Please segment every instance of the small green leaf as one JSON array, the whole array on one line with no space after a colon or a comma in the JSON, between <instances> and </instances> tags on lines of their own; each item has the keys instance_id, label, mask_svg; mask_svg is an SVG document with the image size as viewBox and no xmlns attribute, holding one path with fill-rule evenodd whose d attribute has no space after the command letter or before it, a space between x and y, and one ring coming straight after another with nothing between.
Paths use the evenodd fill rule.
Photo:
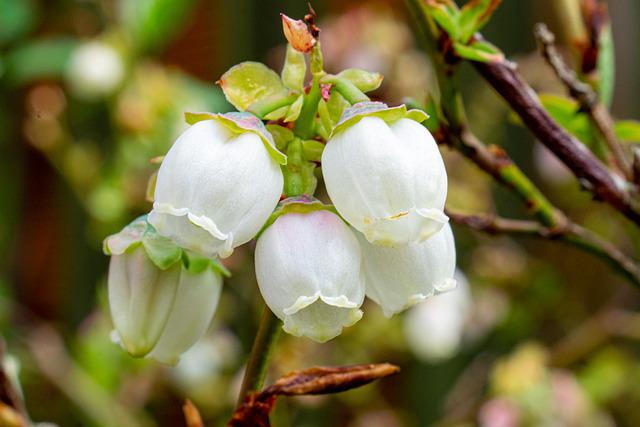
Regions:
<instances>
[{"instance_id":1,"label":"small green leaf","mask_svg":"<svg viewBox=\"0 0 640 427\"><path fill-rule=\"evenodd\" d=\"M197 274L202 272L209 268L211 268L218 273L225 277L231 277L231 274L228 269L221 264L218 260L214 259L206 258L189 251L184 251L182 258L183 262L183 268L191 274Z\"/></svg>"},{"instance_id":2,"label":"small green leaf","mask_svg":"<svg viewBox=\"0 0 640 427\"><path fill-rule=\"evenodd\" d=\"M351 126L359 122L362 118L371 116L380 118L390 124L395 122L403 118L407 118L421 123L428 118L427 114L419 109L408 110L405 104L395 107L389 107L385 104L381 102L361 102L350 107L344 112L339 122L334 128L330 137L332 137Z\"/></svg>"},{"instance_id":3,"label":"small green leaf","mask_svg":"<svg viewBox=\"0 0 640 427\"><path fill-rule=\"evenodd\" d=\"M498 62L504 59L503 54L496 48L489 43L485 42L475 42L469 45L467 45L457 42L456 41L453 45L456 54L460 57L468 60L480 62Z\"/></svg>"},{"instance_id":4,"label":"small green leaf","mask_svg":"<svg viewBox=\"0 0 640 427\"><path fill-rule=\"evenodd\" d=\"M437 131L440 127L438 110L438 106L434 99L431 95L428 95L427 102L425 109L425 111L429 116L427 120L422 123L427 127L427 129L432 133Z\"/></svg>"},{"instance_id":5,"label":"small green leaf","mask_svg":"<svg viewBox=\"0 0 640 427\"><path fill-rule=\"evenodd\" d=\"M306 63L304 54L296 50L289 44L287 44L287 48L285 62L281 74L282 81L287 88L295 91L302 92L304 87L304 80L306 73Z\"/></svg>"},{"instance_id":6,"label":"small green leaf","mask_svg":"<svg viewBox=\"0 0 640 427\"><path fill-rule=\"evenodd\" d=\"M615 133L618 139L625 142L640 142L640 122L633 120L623 120L615 122Z\"/></svg>"},{"instance_id":7,"label":"small green leaf","mask_svg":"<svg viewBox=\"0 0 640 427\"><path fill-rule=\"evenodd\" d=\"M304 99L304 95L300 95L294 103L289 106L286 117L284 118L284 122L286 123L294 121L299 117L303 104Z\"/></svg>"},{"instance_id":8,"label":"small green leaf","mask_svg":"<svg viewBox=\"0 0 640 427\"><path fill-rule=\"evenodd\" d=\"M458 40L459 34L458 22L459 16L459 11L453 2L449 1L445 2L441 2L436 0L427 0L424 5L425 10L438 25L441 28L448 34L451 39Z\"/></svg>"},{"instance_id":9,"label":"small green leaf","mask_svg":"<svg viewBox=\"0 0 640 427\"><path fill-rule=\"evenodd\" d=\"M247 61L236 65L223 74L218 82L224 93L226 98L234 107L240 111L244 111L252 104L260 100L271 98L282 98L287 97L288 92L277 73L270 69L262 63Z\"/></svg>"},{"instance_id":10,"label":"small green leaf","mask_svg":"<svg viewBox=\"0 0 640 427\"><path fill-rule=\"evenodd\" d=\"M347 69L341 72L337 76L340 78L346 79L356 86L360 90L364 92L369 92L378 88L381 84L384 77L379 73L366 71L366 70L351 68L353 69Z\"/></svg>"},{"instance_id":11,"label":"small green leaf","mask_svg":"<svg viewBox=\"0 0 640 427\"><path fill-rule=\"evenodd\" d=\"M467 43L472 36L478 31L488 22L496 8L500 5L501 0L470 0L465 4L461 10L458 22L459 34L458 42Z\"/></svg>"},{"instance_id":12,"label":"small green leaf","mask_svg":"<svg viewBox=\"0 0 640 427\"><path fill-rule=\"evenodd\" d=\"M264 120L275 121L281 120L285 117L289 110L289 106L285 106L277 109L271 112L263 117Z\"/></svg>"},{"instance_id":13,"label":"small green leaf","mask_svg":"<svg viewBox=\"0 0 640 427\"><path fill-rule=\"evenodd\" d=\"M614 43L611 31L611 26L608 22L602 29L600 34L598 60L597 59L598 81L598 90L601 101L606 106L610 106L613 96L615 80L615 60Z\"/></svg>"}]
</instances>

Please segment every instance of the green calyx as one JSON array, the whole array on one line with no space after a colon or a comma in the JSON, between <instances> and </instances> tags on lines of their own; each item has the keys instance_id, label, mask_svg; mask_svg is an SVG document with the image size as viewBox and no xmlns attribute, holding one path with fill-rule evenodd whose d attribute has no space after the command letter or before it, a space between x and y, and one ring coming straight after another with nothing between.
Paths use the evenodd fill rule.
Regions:
<instances>
[{"instance_id":1,"label":"green calyx","mask_svg":"<svg viewBox=\"0 0 640 427\"><path fill-rule=\"evenodd\" d=\"M408 110L405 104L395 107L389 107L385 104L381 102L360 102L346 109L339 121L332 131L330 137L334 136L340 132L357 123L364 117L376 117L380 118L389 124L391 124L401 119L406 118L421 123L430 117L423 111L416 109Z\"/></svg>"},{"instance_id":2,"label":"green calyx","mask_svg":"<svg viewBox=\"0 0 640 427\"><path fill-rule=\"evenodd\" d=\"M287 165L287 156L279 151L272 136L259 118L248 112L213 113L205 112L185 112L185 119L187 123L192 124L205 120L216 120L234 133L239 134L250 132L257 134L262 140L266 149L274 160L281 165Z\"/></svg>"},{"instance_id":3,"label":"green calyx","mask_svg":"<svg viewBox=\"0 0 640 427\"><path fill-rule=\"evenodd\" d=\"M103 243L103 252L107 255L122 255L142 246L150 260L161 270L167 270L178 262L182 262L182 268L191 273L199 273L210 267L215 271L226 277L230 277L230 272L216 260L205 258L183 249L175 244L169 239L159 235L155 229L147 220L147 214L137 218L117 233L107 237Z\"/></svg>"},{"instance_id":4,"label":"green calyx","mask_svg":"<svg viewBox=\"0 0 640 427\"><path fill-rule=\"evenodd\" d=\"M286 214L295 213L307 214L312 212L325 210L333 213L339 216L338 212L333 205L326 205L319 200L311 196L303 195L302 196L290 197L281 201L265 223L257 235L256 239L281 216Z\"/></svg>"}]
</instances>

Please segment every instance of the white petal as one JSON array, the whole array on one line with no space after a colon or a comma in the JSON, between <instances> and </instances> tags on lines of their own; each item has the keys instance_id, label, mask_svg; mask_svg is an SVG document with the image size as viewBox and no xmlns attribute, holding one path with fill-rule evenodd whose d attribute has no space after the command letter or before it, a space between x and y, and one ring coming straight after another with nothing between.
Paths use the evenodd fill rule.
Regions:
<instances>
[{"instance_id":1,"label":"white petal","mask_svg":"<svg viewBox=\"0 0 640 427\"><path fill-rule=\"evenodd\" d=\"M181 266L179 262L167 270L163 271L156 267L148 258L143 248L139 247L131 252L111 257L108 280L109 303L113 321L124 349L134 356L141 357L149 353L156 344L166 324L173 305L178 283Z\"/></svg>"},{"instance_id":2,"label":"white petal","mask_svg":"<svg viewBox=\"0 0 640 427\"><path fill-rule=\"evenodd\" d=\"M217 307L222 287L222 277L210 268L195 274L182 270L174 304L164 330L157 344L149 356L163 363L174 365L178 362L180 355L191 347L206 331L212 319Z\"/></svg>"},{"instance_id":3,"label":"white petal","mask_svg":"<svg viewBox=\"0 0 640 427\"><path fill-rule=\"evenodd\" d=\"M364 233L369 241L393 246L423 241L441 228L446 221L443 211L447 188L447 179L443 161L433 138L424 127L410 119L402 119L389 126L382 119L375 117L365 117L356 124L341 132L327 143L322 158L322 168L327 190L336 208L345 219L358 230Z\"/></svg>"},{"instance_id":4,"label":"white petal","mask_svg":"<svg viewBox=\"0 0 640 427\"><path fill-rule=\"evenodd\" d=\"M179 137L166 156L159 171L155 194L154 208L149 217L149 222L163 235L171 238L181 246L207 256L228 256L234 248L248 241L255 236L277 204L283 188L283 177L279 166L269 155L260 137L253 133L233 134L223 126L212 120L205 120L195 124Z\"/></svg>"},{"instance_id":5,"label":"white petal","mask_svg":"<svg viewBox=\"0 0 640 427\"><path fill-rule=\"evenodd\" d=\"M410 244L395 248L385 247L369 243L363 236L358 235L362 247L364 268L366 277L366 292L369 297L381 306L384 312L388 317L436 294L455 287L454 273L456 260L455 243L450 227L448 223L443 229L422 243Z\"/></svg>"},{"instance_id":6,"label":"white petal","mask_svg":"<svg viewBox=\"0 0 640 427\"><path fill-rule=\"evenodd\" d=\"M285 330L295 335L304 335L319 341L325 341L338 335L343 327L353 324L361 315L358 310L364 298L364 284L361 266L360 249L355 235L338 216L328 211L317 211L305 214L293 213L282 215L262 234L258 241L255 255L256 273L260 290L267 304L276 315L285 322Z\"/></svg>"}]
</instances>

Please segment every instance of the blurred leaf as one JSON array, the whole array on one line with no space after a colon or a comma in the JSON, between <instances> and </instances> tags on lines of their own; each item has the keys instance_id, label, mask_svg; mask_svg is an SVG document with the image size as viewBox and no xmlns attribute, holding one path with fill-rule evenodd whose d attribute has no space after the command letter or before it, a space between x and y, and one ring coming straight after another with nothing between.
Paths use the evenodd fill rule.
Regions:
<instances>
[{"instance_id":1,"label":"blurred leaf","mask_svg":"<svg viewBox=\"0 0 640 427\"><path fill-rule=\"evenodd\" d=\"M602 29L600 35L597 67L599 83L598 85L600 98L605 106L610 106L613 96L615 80L615 59L614 44L610 24L606 24Z\"/></svg>"},{"instance_id":2,"label":"blurred leaf","mask_svg":"<svg viewBox=\"0 0 640 427\"><path fill-rule=\"evenodd\" d=\"M194 0L183 0L179 1L171 0L120 0L119 5L120 18L139 52L155 52L165 46L176 34L182 27L194 4Z\"/></svg>"},{"instance_id":3,"label":"blurred leaf","mask_svg":"<svg viewBox=\"0 0 640 427\"><path fill-rule=\"evenodd\" d=\"M32 1L26 0L0 0L0 46L5 45L27 33L33 26L35 19L35 12Z\"/></svg>"},{"instance_id":4,"label":"blurred leaf","mask_svg":"<svg viewBox=\"0 0 640 427\"><path fill-rule=\"evenodd\" d=\"M500 5L501 0L469 0L464 6L461 11L458 21L459 36L458 40L464 43L468 42L470 38L488 22L496 8Z\"/></svg>"},{"instance_id":5,"label":"blurred leaf","mask_svg":"<svg viewBox=\"0 0 640 427\"><path fill-rule=\"evenodd\" d=\"M633 120L616 121L614 130L616 135L619 140L626 142L640 142L640 122Z\"/></svg>"},{"instance_id":6,"label":"blurred leaf","mask_svg":"<svg viewBox=\"0 0 640 427\"><path fill-rule=\"evenodd\" d=\"M3 77L12 85L17 86L31 82L38 79L47 78L59 78L64 72L70 57L73 51L79 42L71 38L61 37L48 39L30 41L12 50L5 58L5 73Z\"/></svg>"},{"instance_id":7,"label":"blurred leaf","mask_svg":"<svg viewBox=\"0 0 640 427\"><path fill-rule=\"evenodd\" d=\"M585 113L580 113L578 103L574 100L566 97L550 94L540 94L539 98L544 107L555 120L568 131L584 143L589 145L594 137L588 118Z\"/></svg>"},{"instance_id":8,"label":"blurred leaf","mask_svg":"<svg viewBox=\"0 0 640 427\"><path fill-rule=\"evenodd\" d=\"M484 62L496 62L501 61L504 57L501 51L489 43L485 42L475 42L469 45L466 45L462 43L455 42L453 45L456 54L462 58L473 61Z\"/></svg>"},{"instance_id":9,"label":"blurred leaf","mask_svg":"<svg viewBox=\"0 0 640 427\"><path fill-rule=\"evenodd\" d=\"M438 107L436 102L430 94L427 99L427 102L425 110L429 117L423 123L427 128L430 132L434 132L438 130L439 126L440 126L439 119Z\"/></svg>"},{"instance_id":10,"label":"blurred leaf","mask_svg":"<svg viewBox=\"0 0 640 427\"><path fill-rule=\"evenodd\" d=\"M262 63L248 61L236 65L231 68L221 76L219 83L228 101L240 111L244 111L256 101L286 96L288 92L277 73L270 69Z\"/></svg>"},{"instance_id":11,"label":"blurred leaf","mask_svg":"<svg viewBox=\"0 0 640 427\"><path fill-rule=\"evenodd\" d=\"M612 348L606 348L591 359L579 375L579 381L585 390L596 403L603 404L618 396L623 390L629 377L629 374L633 363L629 356L618 349Z\"/></svg>"},{"instance_id":12,"label":"blurred leaf","mask_svg":"<svg viewBox=\"0 0 640 427\"><path fill-rule=\"evenodd\" d=\"M295 50L290 44L287 44L287 48L285 62L281 74L282 81L287 88L297 91L303 91L304 81L306 73L306 63L304 54Z\"/></svg>"},{"instance_id":13,"label":"blurred leaf","mask_svg":"<svg viewBox=\"0 0 640 427\"><path fill-rule=\"evenodd\" d=\"M338 77L348 80L360 90L364 92L372 91L378 88L381 84L384 77L380 73L372 72L360 69L353 68L351 69L347 69L339 73Z\"/></svg>"}]
</instances>

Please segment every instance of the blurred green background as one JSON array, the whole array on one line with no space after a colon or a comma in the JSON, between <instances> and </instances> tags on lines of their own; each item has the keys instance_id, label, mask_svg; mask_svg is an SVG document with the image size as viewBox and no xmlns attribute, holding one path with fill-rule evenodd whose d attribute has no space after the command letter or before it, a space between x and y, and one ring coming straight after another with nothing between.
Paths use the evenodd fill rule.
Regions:
<instances>
[{"instance_id":1,"label":"blurred green background","mask_svg":"<svg viewBox=\"0 0 640 427\"><path fill-rule=\"evenodd\" d=\"M173 368L131 359L111 342L104 283L108 260L101 252L101 240L151 208L145 196L148 176L157 168L149 159L163 155L184 128L183 111L228 111L230 107L214 83L225 70L244 59L262 61L279 71L284 53L279 12L301 18L307 11L306 1L247 0L0 0L0 330L7 344L6 369L18 371L27 409L34 422L50 422L62 426L184 426L180 405L186 397L194 401L209 426L225 425L233 409L243 368L258 322L260 299L254 279L251 246L239 250L225 262L232 272L209 334ZM429 425L538 426L640 426L639 294L599 260L559 243L486 236L455 227L460 270L467 276L470 292L454 302L436 299L389 321L374 304L366 303L364 319L323 346L305 339L282 335L277 345L269 378L312 365L390 362L402 367L401 375L335 396L281 399L272 420L275 426L425 426ZM329 72L355 66L384 73L385 81L374 97L394 104L409 96L420 99L436 89L428 60L416 45L402 1L315 0L326 64ZM486 141L504 147L559 208L632 254L640 251L639 233L612 211L591 201L568 172L511 119L505 104L466 66L463 70L464 91L474 130ZM556 0L505 0L482 33L520 64L520 70L537 91L562 93L562 88L536 52L531 29L535 22L546 21L564 44L564 23L555 10ZM640 58L638 54L640 3L632 0L609 1L616 55L616 87L611 111L618 119L640 117ZM509 217L527 217L516 197L498 187L460 155L444 150L450 181L449 206L471 212L496 212ZM444 311L462 322L430 314Z\"/></svg>"}]
</instances>

